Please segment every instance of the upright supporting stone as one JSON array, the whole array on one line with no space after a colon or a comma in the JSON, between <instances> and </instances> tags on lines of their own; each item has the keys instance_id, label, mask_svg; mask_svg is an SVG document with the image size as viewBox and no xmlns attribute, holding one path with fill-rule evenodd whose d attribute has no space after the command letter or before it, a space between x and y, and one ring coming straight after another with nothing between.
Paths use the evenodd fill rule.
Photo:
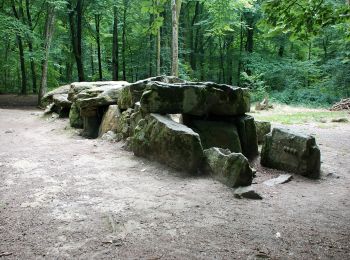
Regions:
<instances>
[{"instance_id":1,"label":"upright supporting stone","mask_svg":"<svg viewBox=\"0 0 350 260\"><path fill-rule=\"evenodd\" d=\"M100 127L99 132L99 137L103 137L101 136L109 131L113 131L114 133L117 129L118 125L118 117L122 116L118 106L116 105L110 105L107 110L103 117Z\"/></svg>"},{"instance_id":2,"label":"upright supporting stone","mask_svg":"<svg viewBox=\"0 0 350 260\"><path fill-rule=\"evenodd\" d=\"M296 173L311 178L319 178L320 172L320 151L317 145L314 137L294 132L288 129L274 128L272 132L265 136L265 141L263 144L261 155L261 164L264 166Z\"/></svg>"},{"instance_id":3,"label":"upright supporting stone","mask_svg":"<svg viewBox=\"0 0 350 260\"><path fill-rule=\"evenodd\" d=\"M173 168L196 174L201 167L203 156L203 151L199 135L189 128L173 121L168 117L156 114L150 114L145 117L145 119L141 119L135 129L135 133L132 139L132 149L135 155L144 157L161 162Z\"/></svg>"},{"instance_id":4,"label":"upright supporting stone","mask_svg":"<svg viewBox=\"0 0 350 260\"><path fill-rule=\"evenodd\" d=\"M197 133L200 135L201 140L204 150L213 147L219 147L224 149L228 149L233 152L240 153L242 152L241 144L236 125L232 122L212 121L206 120L195 119L191 120L187 120L186 125L193 129Z\"/></svg>"},{"instance_id":5,"label":"upright supporting stone","mask_svg":"<svg viewBox=\"0 0 350 260\"><path fill-rule=\"evenodd\" d=\"M77 106L75 102L73 102L73 103L70 110L69 114L70 126L76 128L83 128L83 119L81 115L80 114L80 110L78 106Z\"/></svg>"},{"instance_id":6,"label":"upright supporting stone","mask_svg":"<svg viewBox=\"0 0 350 260\"><path fill-rule=\"evenodd\" d=\"M262 144L265 138L265 135L270 133L271 131L271 123L266 121L259 121L255 120L256 130L257 132L258 144Z\"/></svg>"},{"instance_id":7,"label":"upright supporting stone","mask_svg":"<svg viewBox=\"0 0 350 260\"><path fill-rule=\"evenodd\" d=\"M239 135L241 142L242 150L244 155L249 158L252 158L258 155L258 146L256 128L254 120L254 118L250 116L249 117L248 115L237 118L237 127Z\"/></svg>"},{"instance_id":8,"label":"upright supporting stone","mask_svg":"<svg viewBox=\"0 0 350 260\"><path fill-rule=\"evenodd\" d=\"M101 109L92 107L92 108L81 109L81 115L83 118L83 129L82 135L88 138L96 138L98 137L99 129L101 122L103 114L102 107Z\"/></svg>"}]
</instances>

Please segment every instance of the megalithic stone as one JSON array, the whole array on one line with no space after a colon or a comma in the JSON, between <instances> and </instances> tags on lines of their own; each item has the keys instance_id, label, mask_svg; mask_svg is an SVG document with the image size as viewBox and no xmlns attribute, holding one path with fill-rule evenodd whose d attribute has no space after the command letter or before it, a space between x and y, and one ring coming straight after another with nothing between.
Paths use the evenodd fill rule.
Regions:
<instances>
[{"instance_id":1,"label":"megalithic stone","mask_svg":"<svg viewBox=\"0 0 350 260\"><path fill-rule=\"evenodd\" d=\"M263 144L261 155L261 165L268 167L283 170L299 174L311 178L319 178L320 174L320 151L313 136L311 136L295 132L288 129L274 128L272 132L265 136L265 140Z\"/></svg>"},{"instance_id":2,"label":"megalithic stone","mask_svg":"<svg viewBox=\"0 0 350 260\"><path fill-rule=\"evenodd\" d=\"M229 116L242 115L245 113L250 111L250 101L249 94L247 89L225 85L208 82L204 83L167 84L159 82L150 82L148 85L141 98L141 110L147 113L174 114L185 114L197 116L217 115L222 116Z\"/></svg>"}]
</instances>

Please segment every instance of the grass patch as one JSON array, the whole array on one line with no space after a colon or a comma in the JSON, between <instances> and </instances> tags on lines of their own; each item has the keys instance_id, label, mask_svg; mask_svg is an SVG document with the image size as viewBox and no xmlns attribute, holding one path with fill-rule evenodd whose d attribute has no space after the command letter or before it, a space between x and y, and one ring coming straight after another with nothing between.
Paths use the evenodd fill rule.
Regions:
<instances>
[{"instance_id":1,"label":"grass patch","mask_svg":"<svg viewBox=\"0 0 350 260\"><path fill-rule=\"evenodd\" d=\"M263 113L255 113L251 114L258 120L260 120L278 123L290 125L293 124L300 124L316 122L317 123L331 123L332 119L341 118L349 118L349 114L346 112L342 112L320 111L303 111L287 113L281 113L274 111Z\"/></svg>"}]
</instances>

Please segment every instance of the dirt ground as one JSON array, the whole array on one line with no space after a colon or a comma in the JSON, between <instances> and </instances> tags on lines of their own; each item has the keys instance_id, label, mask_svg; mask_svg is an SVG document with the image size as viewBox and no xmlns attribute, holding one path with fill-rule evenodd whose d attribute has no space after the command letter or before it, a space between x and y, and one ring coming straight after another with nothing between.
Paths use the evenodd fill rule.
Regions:
<instances>
[{"instance_id":1,"label":"dirt ground","mask_svg":"<svg viewBox=\"0 0 350 260\"><path fill-rule=\"evenodd\" d=\"M350 259L350 123L339 124L331 128L321 129L311 124L293 127L315 134L322 153L322 179L314 181L297 176L289 183L272 187L265 186L262 182L281 173L259 167L258 160L254 162L258 172L254 184L255 189L264 197L259 201L233 198L233 190L207 176L201 177L189 177L153 162L136 157L122 148L123 143L112 143L100 140L86 140L78 136L76 132L68 127L68 121L40 117L41 112L34 109L0 109L0 258L11 259L193 259Z\"/></svg>"}]
</instances>

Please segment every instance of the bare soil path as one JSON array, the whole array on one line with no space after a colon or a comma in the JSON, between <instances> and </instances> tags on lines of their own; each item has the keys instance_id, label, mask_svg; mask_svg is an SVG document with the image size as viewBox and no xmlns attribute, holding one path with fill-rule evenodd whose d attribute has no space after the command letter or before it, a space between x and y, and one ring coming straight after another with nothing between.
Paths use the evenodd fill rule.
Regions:
<instances>
[{"instance_id":1,"label":"bare soil path","mask_svg":"<svg viewBox=\"0 0 350 260\"><path fill-rule=\"evenodd\" d=\"M350 124L341 124L330 129L322 129L309 125L299 127L315 134L321 149L324 173L322 179L315 181L296 176L290 183L268 188L262 182L281 173L261 168L255 161L258 172L254 187L265 198L260 201L234 199L231 189L213 180L209 176L195 178L186 176L158 164L134 157L132 153L124 151L121 143L110 143L99 140L88 140L80 138L73 130L69 129L67 120L44 119L39 116L40 112L32 109L0 109L0 259L166 259L260 259L269 257L275 259L350 259Z\"/></svg>"}]
</instances>

